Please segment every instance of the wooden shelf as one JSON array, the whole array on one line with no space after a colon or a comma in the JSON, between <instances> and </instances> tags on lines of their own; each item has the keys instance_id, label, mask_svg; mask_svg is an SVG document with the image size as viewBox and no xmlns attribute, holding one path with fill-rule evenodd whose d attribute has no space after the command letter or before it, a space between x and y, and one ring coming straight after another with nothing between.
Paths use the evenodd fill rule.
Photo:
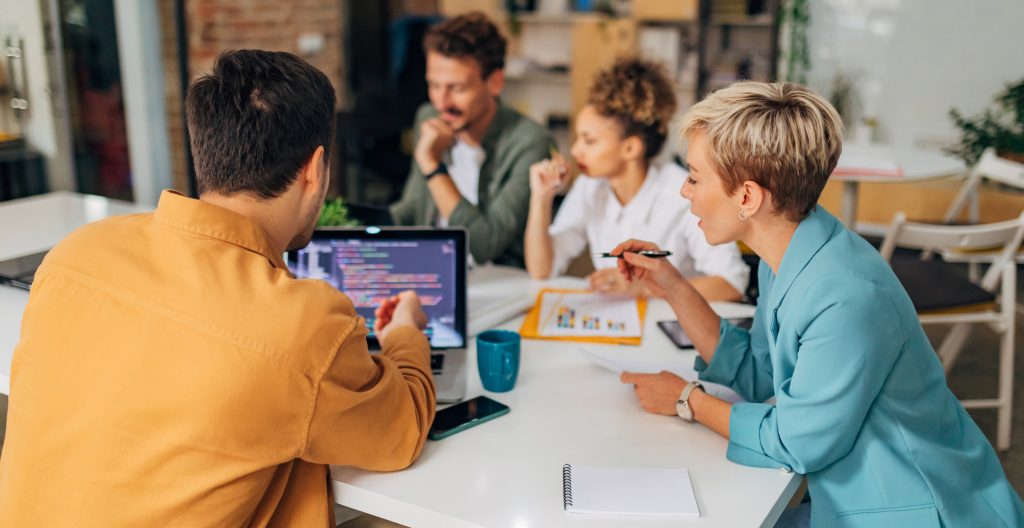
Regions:
<instances>
[{"instance_id":1,"label":"wooden shelf","mask_svg":"<svg viewBox=\"0 0 1024 528\"><path fill-rule=\"evenodd\" d=\"M571 79L569 72L538 72L533 71L517 76L510 76L506 75L506 82L517 83L534 83L569 84Z\"/></svg>"},{"instance_id":2,"label":"wooden shelf","mask_svg":"<svg viewBox=\"0 0 1024 528\"><path fill-rule=\"evenodd\" d=\"M753 27L764 28L772 28L775 23L771 20L766 20L755 18L737 18L733 19L712 19L708 25L717 26Z\"/></svg>"},{"instance_id":3,"label":"wooden shelf","mask_svg":"<svg viewBox=\"0 0 1024 528\"><path fill-rule=\"evenodd\" d=\"M513 17L507 14L502 17L502 21L507 24L514 20L521 24L539 24L570 25L579 20L584 20L609 18L605 15L594 13L570 12L559 14L527 13L518 13Z\"/></svg>"}]
</instances>

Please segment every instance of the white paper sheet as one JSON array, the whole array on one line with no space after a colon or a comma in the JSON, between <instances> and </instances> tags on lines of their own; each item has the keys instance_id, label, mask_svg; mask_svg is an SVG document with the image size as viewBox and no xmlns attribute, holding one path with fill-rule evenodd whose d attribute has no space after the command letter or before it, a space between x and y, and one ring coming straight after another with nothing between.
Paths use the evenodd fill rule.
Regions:
<instances>
[{"instance_id":1,"label":"white paper sheet","mask_svg":"<svg viewBox=\"0 0 1024 528\"><path fill-rule=\"evenodd\" d=\"M658 373L662 371L667 371L677 375L688 381L698 379L697 373L692 366L692 359L666 360L614 357L578 347L579 351L586 357L595 363L616 373L628 372L641 373ZM701 381L707 394L732 403L745 401L741 396L729 387L706 381Z\"/></svg>"},{"instance_id":2,"label":"white paper sheet","mask_svg":"<svg viewBox=\"0 0 1024 528\"><path fill-rule=\"evenodd\" d=\"M636 297L631 296L588 293L556 293L548 292L542 296L540 317L539 334L543 336L604 337L639 337L643 335Z\"/></svg>"}]
</instances>

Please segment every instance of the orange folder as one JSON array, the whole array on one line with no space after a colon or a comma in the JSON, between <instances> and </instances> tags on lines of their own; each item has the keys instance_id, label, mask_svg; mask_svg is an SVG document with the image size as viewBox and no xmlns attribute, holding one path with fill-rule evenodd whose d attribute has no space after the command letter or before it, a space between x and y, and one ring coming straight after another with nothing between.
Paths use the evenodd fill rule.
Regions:
<instances>
[{"instance_id":1,"label":"orange folder","mask_svg":"<svg viewBox=\"0 0 1024 528\"><path fill-rule=\"evenodd\" d=\"M522 338L529 339L537 339L563 341L616 344L637 346L641 345L642 337L590 337L568 336L543 336L539 334L540 316L543 295L547 294L572 293L591 293L585 290L557 289L542 289L539 293L533 306L526 315L519 332ZM641 326L643 328L647 307L647 298L638 296L637 301L638 314Z\"/></svg>"}]
</instances>

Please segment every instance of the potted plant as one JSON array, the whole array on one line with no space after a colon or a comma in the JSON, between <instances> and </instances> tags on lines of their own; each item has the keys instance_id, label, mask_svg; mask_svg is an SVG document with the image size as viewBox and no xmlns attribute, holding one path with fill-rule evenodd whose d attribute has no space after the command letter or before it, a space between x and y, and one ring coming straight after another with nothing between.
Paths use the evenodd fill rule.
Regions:
<instances>
[{"instance_id":1,"label":"potted plant","mask_svg":"<svg viewBox=\"0 0 1024 528\"><path fill-rule=\"evenodd\" d=\"M317 227L348 227L360 225L357 220L349 218L349 212L342 197L338 197L333 200L326 200L317 221Z\"/></svg>"},{"instance_id":2,"label":"potted plant","mask_svg":"<svg viewBox=\"0 0 1024 528\"><path fill-rule=\"evenodd\" d=\"M963 159L970 165L974 165L986 147L994 147L1000 157L1024 163L1024 79L1010 85L995 97L995 107L986 109L982 114L971 118L965 117L956 109L950 109L950 116L961 132L960 143L945 150Z\"/></svg>"}]
</instances>

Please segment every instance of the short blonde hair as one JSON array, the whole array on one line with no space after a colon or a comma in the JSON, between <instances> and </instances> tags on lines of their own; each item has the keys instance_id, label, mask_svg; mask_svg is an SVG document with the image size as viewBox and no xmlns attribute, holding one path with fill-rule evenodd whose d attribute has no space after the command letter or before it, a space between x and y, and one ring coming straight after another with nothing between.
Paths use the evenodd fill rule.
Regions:
<instances>
[{"instance_id":1,"label":"short blonde hair","mask_svg":"<svg viewBox=\"0 0 1024 528\"><path fill-rule=\"evenodd\" d=\"M721 176L727 192L731 194L746 180L753 181L770 191L777 212L786 216L789 220L798 222L809 214L837 163L842 149L842 121L835 109L824 99L802 85L785 83L740 82L715 92L692 107L682 119L680 140L688 139L702 130L707 136L709 158L716 172Z\"/></svg>"}]
</instances>

